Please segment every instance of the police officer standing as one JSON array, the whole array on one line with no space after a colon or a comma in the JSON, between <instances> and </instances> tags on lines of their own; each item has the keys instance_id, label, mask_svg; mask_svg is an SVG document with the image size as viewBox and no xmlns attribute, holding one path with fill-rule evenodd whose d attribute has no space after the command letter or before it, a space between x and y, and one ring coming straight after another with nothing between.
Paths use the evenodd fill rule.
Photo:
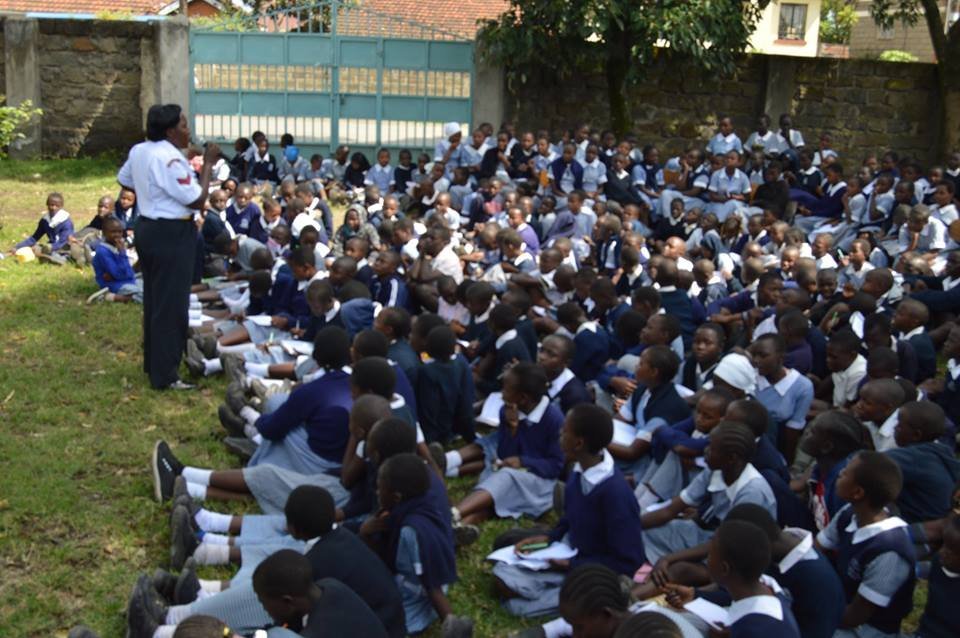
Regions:
<instances>
[{"instance_id":1,"label":"police officer standing","mask_svg":"<svg viewBox=\"0 0 960 638\"><path fill-rule=\"evenodd\" d=\"M187 339L189 304L197 244L194 213L204 207L208 192L212 166L219 154L219 148L213 143L205 149L203 167L198 181L183 152L190 142L190 132L186 117L179 105L153 105L148 111L146 141L134 146L118 175L119 184L136 192L140 216L136 232L135 242L144 281L143 322L144 369L154 389L192 389L191 385L180 380L178 370Z\"/></svg>"}]
</instances>

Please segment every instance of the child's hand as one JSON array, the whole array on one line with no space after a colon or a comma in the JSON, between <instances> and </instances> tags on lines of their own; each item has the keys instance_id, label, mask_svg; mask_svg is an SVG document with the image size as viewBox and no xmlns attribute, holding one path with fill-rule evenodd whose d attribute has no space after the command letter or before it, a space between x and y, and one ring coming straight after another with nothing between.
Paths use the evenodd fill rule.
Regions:
<instances>
[{"instance_id":1,"label":"child's hand","mask_svg":"<svg viewBox=\"0 0 960 638\"><path fill-rule=\"evenodd\" d=\"M526 553L525 547L530 545L549 544L551 539L546 535L535 535L518 542L515 546L515 553L521 556Z\"/></svg>"},{"instance_id":2,"label":"child's hand","mask_svg":"<svg viewBox=\"0 0 960 638\"><path fill-rule=\"evenodd\" d=\"M498 460L499 467L504 467L516 469L519 469L523 467L520 458L517 456L507 457L507 458Z\"/></svg>"},{"instance_id":3,"label":"child's hand","mask_svg":"<svg viewBox=\"0 0 960 638\"><path fill-rule=\"evenodd\" d=\"M295 327L291 329L290 330L291 335L297 338L301 337L305 334L306 330L302 328L299 328Z\"/></svg>"},{"instance_id":4,"label":"child's hand","mask_svg":"<svg viewBox=\"0 0 960 638\"><path fill-rule=\"evenodd\" d=\"M568 571L570 568L570 559L549 559L549 563L554 570L559 571Z\"/></svg>"},{"instance_id":5,"label":"child's hand","mask_svg":"<svg viewBox=\"0 0 960 638\"><path fill-rule=\"evenodd\" d=\"M709 634L710 638L728 638L730 635L730 629L725 626L721 626L720 628L716 628L712 627L709 628Z\"/></svg>"},{"instance_id":6,"label":"child's hand","mask_svg":"<svg viewBox=\"0 0 960 638\"><path fill-rule=\"evenodd\" d=\"M665 557L658 560L650 574L650 578L656 586L664 590L670 585L670 582L668 570L671 562Z\"/></svg>"},{"instance_id":7,"label":"child's hand","mask_svg":"<svg viewBox=\"0 0 960 638\"><path fill-rule=\"evenodd\" d=\"M272 316L271 319L271 326L280 329L285 329L288 324L288 318L281 316Z\"/></svg>"},{"instance_id":8,"label":"child's hand","mask_svg":"<svg viewBox=\"0 0 960 638\"><path fill-rule=\"evenodd\" d=\"M389 511L380 511L377 515L369 517L361 526L358 533L362 536L369 536L384 532L388 529L387 519L389 515Z\"/></svg>"},{"instance_id":9,"label":"child's hand","mask_svg":"<svg viewBox=\"0 0 960 638\"><path fill-rule=\"evenodd\" d=\"M691 587L679 585L672 583L666 583L664 587L667 602L673 607L677 609L682 609L685 604L691 602L694 598L694 589Z\"/></svg>"},{"instance_id":10,"label":"child's hand","mask_svg":"<svg viewBox=\"0 0 960 638\"><path fill-rule=\"evenodd\" d=\"M625 377L613 377L610 382L610 388L617 396L627 396L632 394L635 390L637 386L635 380Z\"/></svg>"}]
</instances>

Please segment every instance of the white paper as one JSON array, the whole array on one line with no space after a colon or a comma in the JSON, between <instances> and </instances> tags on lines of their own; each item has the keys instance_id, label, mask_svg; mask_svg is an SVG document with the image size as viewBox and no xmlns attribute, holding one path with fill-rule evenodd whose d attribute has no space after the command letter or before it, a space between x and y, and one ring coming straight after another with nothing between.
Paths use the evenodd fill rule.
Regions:
<instances>
[{"instance_id":1,"label":"white paper","mask_svg":"<svg viewBox=\"0 0 960 638\"><path fill-rule=\"evenodd\" d=\"M493 427L498 427L500 423L500 411L504 404L502 397L502 393L498 392L494 392L487 396L485 400L480 415L475 419L481 423Z\"/></svg>"},{"instance_id":2,"label":"white paper","mask_svg":"<svg viewBox=\"0 0 960 638\"><path fill-rule=\"evenodd\" d=\"M549 547L522 555L518 555L514 545L507 546L493 552L487 556L487 560L506 563L512 565L517 565L533 571L547 570L550 566L549 560L567 560L577 555L577 550L563 543L552 543Z\"/></svg>"},{"instance_id":3,"label":"white paper","mask_svg":"<svg viewBox=\"0 0 960 638\"><path fill-rule=\"evenodd\" d=\"M293 356L298 355L312 355L314 348L314 344L310 342L295 340L282 340L281 343L282 348L289 354Z\"/></svg>"},{"instance_id":4,"label":"white paper","mask_svg":"<svg viewBox=\"0 0 960 638\"><path fill-rule=\"evenodd\" d=\"M703 620L709 625L715 629L720 629L728 624L728 613L727 609L702 598L696 598L683 606L685 609Z\"/></svg>"},{"instance_id":5,"label":"white paper","mask_svg":"<svg viewBox=\"0 0 960 638\"><path fill-rule=\"evenodd\" d=\"M626 446L632 445L633 441L636 439L637 431L635 427L617 419L613 419L614 431L612 442L615 443Z\"/></svg>"},{"instance_id":6,"label":"white paper","mask_svg":"<svg viewBox=\"0 0 960 638\"><path fill-rule=\"evenodd\" d=\"M269 327L272 323L272 317L268 315L254 315L252 316L246 317L256 325L264 327Z\"/></svg>"}]
</instances>

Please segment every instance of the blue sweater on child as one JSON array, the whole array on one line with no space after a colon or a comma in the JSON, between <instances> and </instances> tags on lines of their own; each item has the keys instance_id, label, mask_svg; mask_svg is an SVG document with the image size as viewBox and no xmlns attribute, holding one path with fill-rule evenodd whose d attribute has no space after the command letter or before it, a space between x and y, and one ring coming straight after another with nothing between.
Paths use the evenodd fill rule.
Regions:
<instances>
[{"instance_id":1,"label":"blue sweater on child","mask_svg":"<svg viewBox=\"0 0 960 638\"><path fill-rule=\"evenodd\" d=\"M128 258L125 249L119 249L103 241L98 248L94 256L92 263L97 283L101 288L107 287L111 292L116 294L123 285L135 283L135 275Z\"/></svg>"},{"instance_id":2,"label":"blue sweater on child","mask_svg":"<svg viewBox=\"0 0 960 638\"><path fill-rule=\"evenodd\" d=\"M555 479L559 477L563 468L563 453L560 447L559 436L564 419L563 413L551 404L547 396L543 396L536 407L527 415L520 413L518 427L513 434L504 417L505 409L500 410L500 426L497 432L497 455L500 459L518 456L523 467L542 478Z\"/></svg>"}]
</instances>

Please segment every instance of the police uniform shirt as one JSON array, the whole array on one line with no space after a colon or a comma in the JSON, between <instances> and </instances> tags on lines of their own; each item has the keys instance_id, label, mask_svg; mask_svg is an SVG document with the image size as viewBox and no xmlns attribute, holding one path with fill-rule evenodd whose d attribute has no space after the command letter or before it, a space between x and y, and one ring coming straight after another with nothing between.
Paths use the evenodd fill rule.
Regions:
<instances>
[{"instance_id":1,"label":"police uniform shirt","mask_svg":"<svg viewBox=\"0 0 960 638\"><path fill-rule=\"evenodd\" d=\"M193 212L188 206L201 196L202 190L182 152L168 140L158 141L146 141L134 146L118 175L118 180L123 186L131 187L138 195L138 204L141 216L150 219L186 220L192 218Z\"/></svg>"}]
</instances>

